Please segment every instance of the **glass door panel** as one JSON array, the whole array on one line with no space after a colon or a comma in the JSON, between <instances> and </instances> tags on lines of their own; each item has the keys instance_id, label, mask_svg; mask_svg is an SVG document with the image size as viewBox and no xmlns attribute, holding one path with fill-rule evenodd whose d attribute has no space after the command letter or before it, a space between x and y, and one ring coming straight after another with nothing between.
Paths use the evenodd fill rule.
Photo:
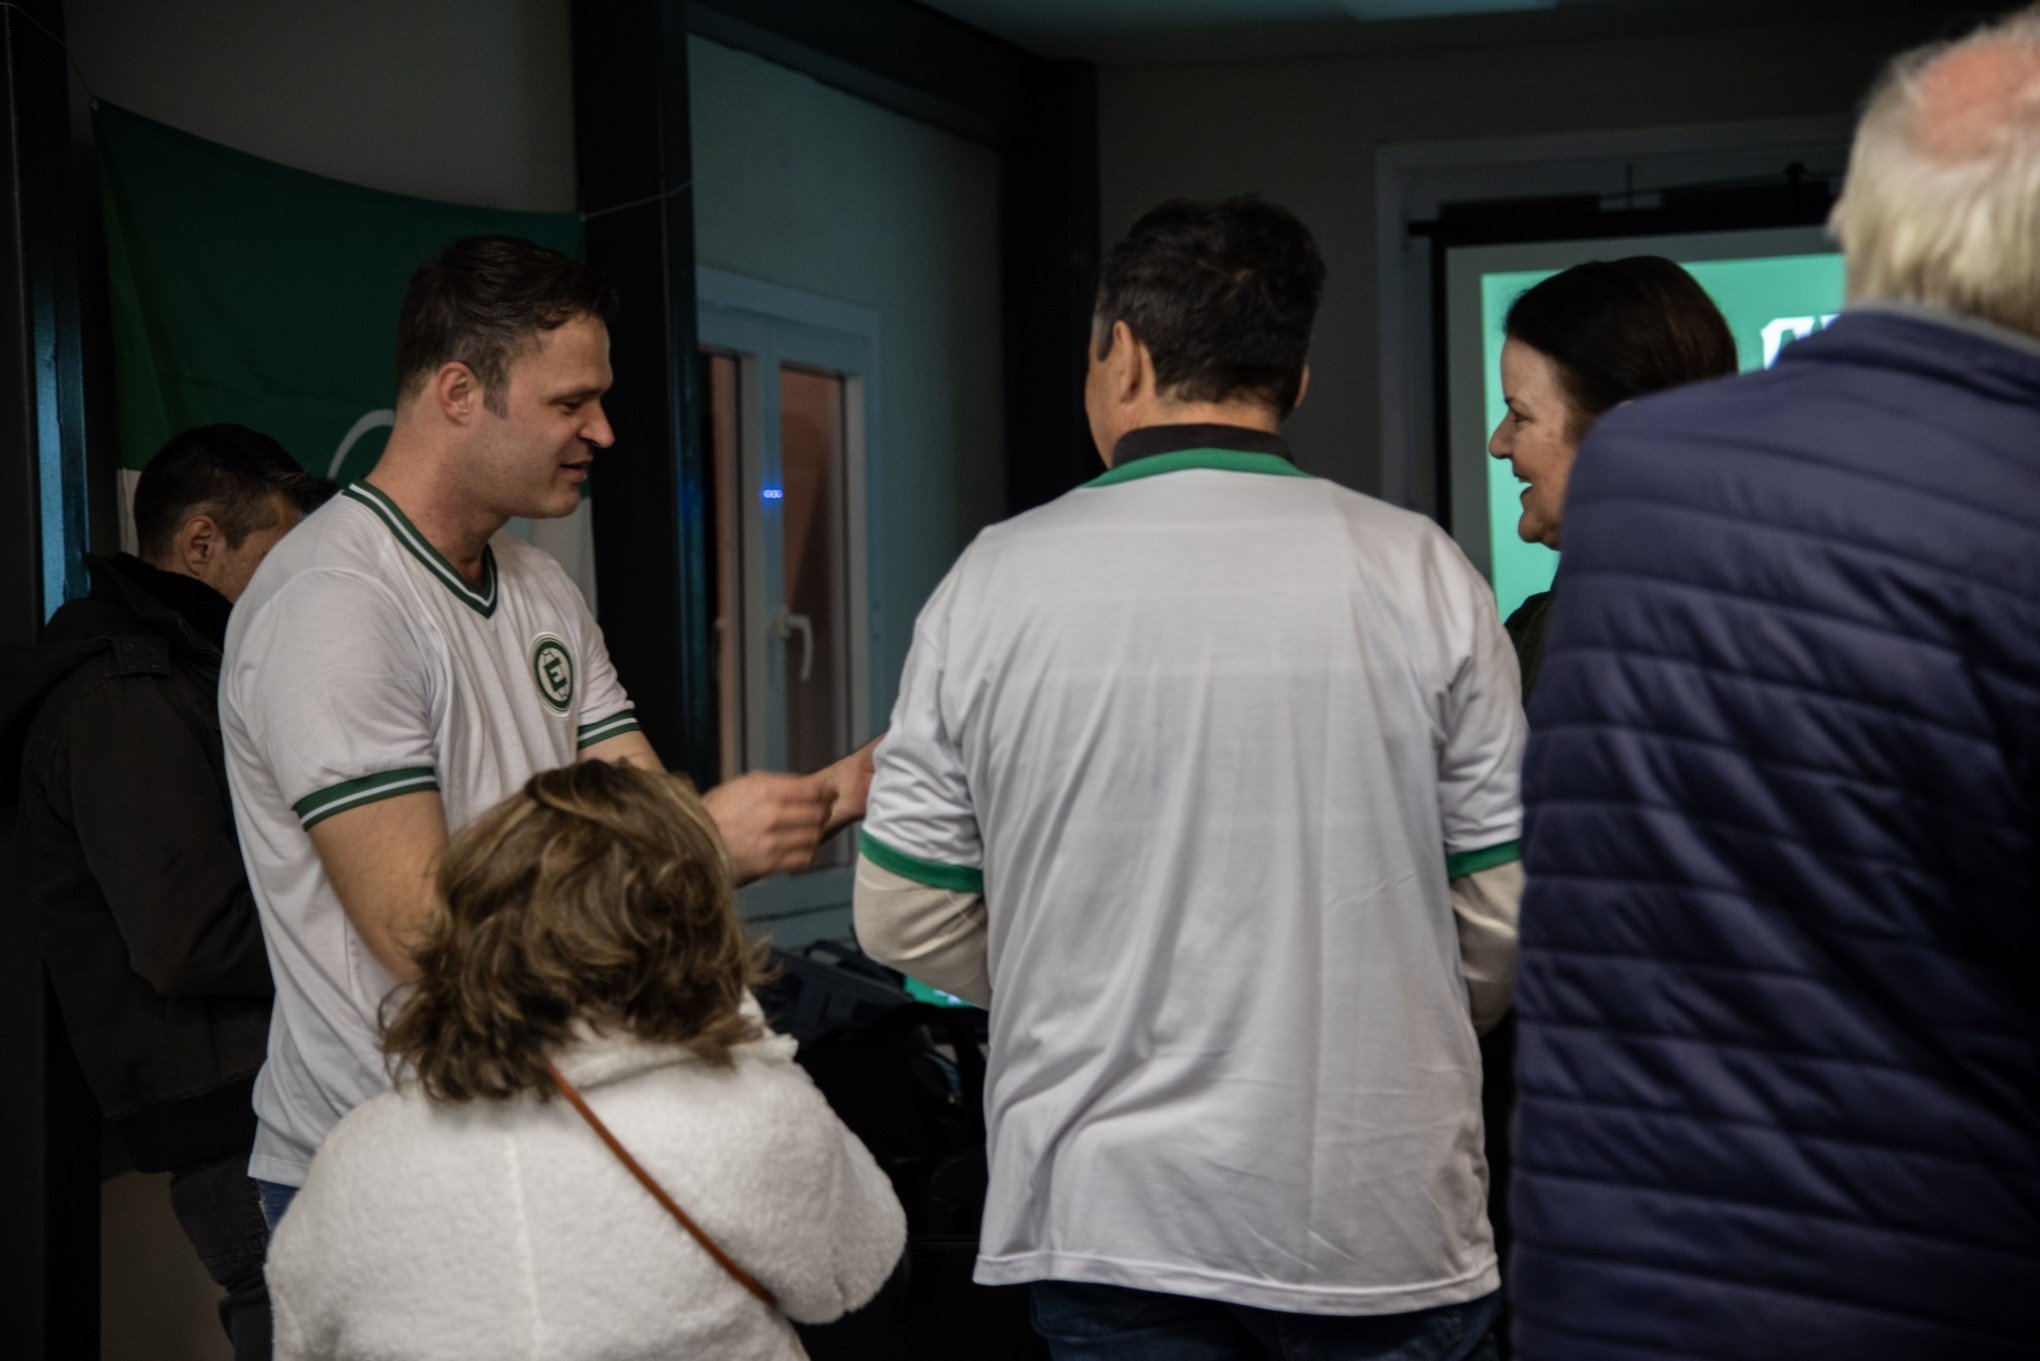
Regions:
<instances>
[{"instance_id":1,"label":"glass door panel","mask_svg":"<svg viewBox=\"0 0 2040 1361\"><path fill-rule=\"evenodd\" d=\"M872 735L870 649L878 618L865 567L868 450L875 406L876 316L866 309L703 268L698 269L703 443L709 465L710 592L715 603L720 779L751 770L815 771L831 763ZM769 879L746 887L740 899L751 922L822 921L816 914L847 914L856 839L842 834L825 847L809 873Z\"/></svg>"},{"instance_id":2,"label":"glass door panel","mask_svg":"<svg viewBox=\"0 0 2040 1361\"><path fill-rule=\"evenodd\" d=\"M780 375L783 583L790 619L801 625L789 641L787 698L788 756L794 769L812 769L828 763L849 748L843 639L845 634L844 397L842 376L782 366Z\"/></svg>"},{"instance_id":3,"label":"glass door panel","mask_svg":"<svg viewBox=\"0 0 2040 1361\"><path fill-rule=\"evenodd\" d=\"M781 524L783 601L777 618L778 631L785 642L785 731L789 768L799 771L819 769L850 749L847 628L845 376L784 364L779 371L780 483L777 489ZM847 864L848 837L831 844L817 864Z\"/></svg>"}]
</instances>

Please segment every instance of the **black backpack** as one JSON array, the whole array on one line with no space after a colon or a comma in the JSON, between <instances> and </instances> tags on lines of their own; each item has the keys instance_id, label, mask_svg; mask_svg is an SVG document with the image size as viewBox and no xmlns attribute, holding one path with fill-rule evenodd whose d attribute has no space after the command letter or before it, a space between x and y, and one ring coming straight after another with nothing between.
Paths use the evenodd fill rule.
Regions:
<instances>
[{"instance_id":1,"label":"black backpack","mask_svg":"<svg viewBox=\"0 0 2040 1361\"><path fill-rule=\"evenodd\" d=\"M799 1326L802 1340L814 1361L972 1357L976 1361L1037 1361L1048 1353L1028 1321L1025 1287L982 1287L972 1281L987 1181L984 1112L986 1014L977 1008L947 1007L912 999L899 976L854 950L824 942L803 955L774 952L775 977L757 993L776 1030L797 1039L799 1061L846 1126L859 1137L891 1180L907 1216L908 1244L900 1266L872 1303L832 1324Z\"/></svg>"}]
</instances>

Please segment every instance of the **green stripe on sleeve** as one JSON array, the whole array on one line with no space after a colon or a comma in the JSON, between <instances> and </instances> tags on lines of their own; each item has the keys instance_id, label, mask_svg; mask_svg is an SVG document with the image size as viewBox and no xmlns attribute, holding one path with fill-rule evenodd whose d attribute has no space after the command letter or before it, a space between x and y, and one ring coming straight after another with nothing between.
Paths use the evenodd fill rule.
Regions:
<instances>
[{"instance_id":1,"label":"green stripe on sleeve","mask_svg":"<svg viewBox=\"0 0 2040 1361\"><path fill-rule=\"evenodd\" d=\"M641 725L635 718L634 709L627 709L605 719L580 726L577 731L577 751L626 732L641 731Z\"/></svg>"},{"instance_id":2,"label":"green stripe on sleeve","mask_svg":"<svg viewBox=\"0 0 2040 1361\"><path fill-rule=\"evenodd\" d=\"M1512 841L1477 850L1447 855L1446 860L1448 879L1454 879L1520 860L1520 841Z\"/></svg>"},{"instance_id":3,"label":"green stripe on sleeve","mask_svg":"<svg viewBox=\"0 0 2040 1361\"><path fill-rule=\"evenodd\" d=\"M402 794L439 789L435 772L430 768L407 768L374 774L343 782L307 796L294 804L293 808L306 830L334 814Z\"/></svg>"},{"instance_id":4,"label":"green stripe on sleeve","mask_svg":"<svg viewBox=\"0 0 2040 1361\"><path fill-rule=\"evenodd\" d=\"M860 850L864 857L881 868L931 887L982 894L984 886L982 869L944 864L908 855L880 842L867 831L860 830Z\"/></svg>"}]
</instances>

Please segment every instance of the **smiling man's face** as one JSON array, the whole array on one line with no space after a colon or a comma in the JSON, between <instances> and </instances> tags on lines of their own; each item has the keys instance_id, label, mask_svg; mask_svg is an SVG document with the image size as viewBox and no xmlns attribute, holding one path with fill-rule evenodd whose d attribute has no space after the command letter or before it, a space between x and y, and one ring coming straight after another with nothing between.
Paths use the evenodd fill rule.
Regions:
<instances>
[{"instance_id":1,"label":"smiling man's face","mask_svg":"<svg viewBox=\"0 0 2040 1361\"><path fill-rule=\"evenodd\" d=\"M606 325L594 316L580 315L539 334L534 344L512 362L501 393L482 417L483 452L478 471L490 484L476 489L495 511L507 517L558 518L571 514L579 505L580 489L596 451L610 446L615 438L601 403L612 382Z\"/></svg>"}]
</instances>

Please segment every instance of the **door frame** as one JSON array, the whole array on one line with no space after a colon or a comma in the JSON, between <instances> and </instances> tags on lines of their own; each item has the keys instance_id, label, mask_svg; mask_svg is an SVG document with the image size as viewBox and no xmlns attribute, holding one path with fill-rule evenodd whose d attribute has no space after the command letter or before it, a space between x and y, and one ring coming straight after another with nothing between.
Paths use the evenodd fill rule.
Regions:
<instances>
[{"instance_id":1,"label":"door frame","mask_svg":"<svg viewBox=\"0 0 2040 1361\"><path fill-rule=\"evenodd\" d=\"M765 615L784 601L782 515L763 494L780 476L778 371L783 363L845 375L845 640L850 683L848 706L850 749L869 739L885 721L872 707L871 664L883 602L872 593L871 544L882 531L884 458L879 442L881 319L876 309L707 266L696 266L697 338L702 347L738 356L739 523L757 522L758 532L742 534L742 643L745 687L743 747L747 769L785 770L789 759L783 722L756 716L784 712L789 650L763 627ZM739 895L744 917L755 926L770 924L779 943L841 935L848 929L853 869L834 867L798 875L774 877L745 887Z\"/></svg>"},{"instance_id":2,"label":"door frame","mask_svg":"<svg viewBox=\"0 0 2040 1361\"><path fill-rule=\"evenodd\" d=\"M611 327L616 385L606 404L635 449L669 455L614 461L591 502L598 579L633 582L631 592L603 591L598 615L654 747L677 769L712 770L718 745L712 610L707 598L706 481L699 383L687 40L691 32L767 59L863 99L995 149L1000 159L1002 385L1008 514L1051 500L1096 472L1081 397L1100 240L1095 69L1087 63L1048 60L909 0L584 0L570 0L575 78L575 146L588 256L627 300Z\"/></svg>"},{"instance_id":3,"label":"door frame","mask_svg":"<svg viewBox=\"0 0 2040 1361\"><path fill-rule=\"evenodd\" d=\"M878 445L880 398L880 318L877 310L702 265L697 270L697 332L700 345L740 355L739 455L739 506L757 509L762 533L744 536L744 652L747 714L769 712L785 684L786 650L763 636L759 613L784 600L780 513L768 508L764 492L779 474L778 390L771 378L786 363L845 375L845 525L848 721L853 748L876 731L884 719L872 709L871 667L877 619L884 603L873 595L870 546L885 512L880 490L884 461ZM787 769L784 734L761 738L747 721L743 748L749 769Z\"/></svg>"}]
</instances>

